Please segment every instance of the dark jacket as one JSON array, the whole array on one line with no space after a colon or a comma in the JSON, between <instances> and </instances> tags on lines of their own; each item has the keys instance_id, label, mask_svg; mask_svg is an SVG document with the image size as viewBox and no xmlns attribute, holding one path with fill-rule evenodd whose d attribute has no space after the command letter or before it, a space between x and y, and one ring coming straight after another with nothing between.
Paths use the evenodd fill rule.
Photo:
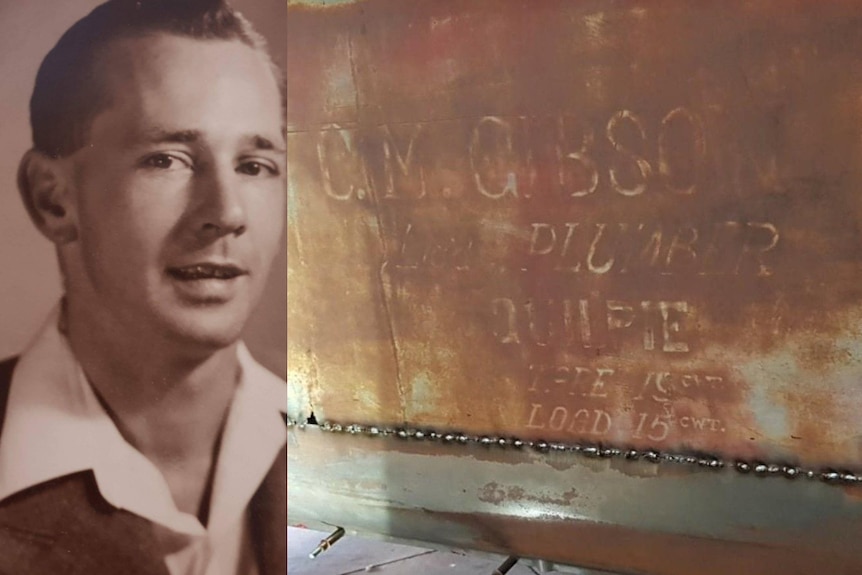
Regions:
<instances>
[{"instance_id":1,"label":"dark jacket","mask_svg":"<svg viewBox=\"0 0 862 575\"><path fill-rule=\"evenodd\" d=\"M163 555L157 547L150 522L126 511L114 508L101 497L92 471L84 471L58 478L14 494L0 502L0 575L168 575ZM286 446L281 452L250 503L251 535L261 575L284 575L286 571ZM0 363L0 431L4 420L12 373L18 358L13 358Z\"/></svg>"}]
</instances>

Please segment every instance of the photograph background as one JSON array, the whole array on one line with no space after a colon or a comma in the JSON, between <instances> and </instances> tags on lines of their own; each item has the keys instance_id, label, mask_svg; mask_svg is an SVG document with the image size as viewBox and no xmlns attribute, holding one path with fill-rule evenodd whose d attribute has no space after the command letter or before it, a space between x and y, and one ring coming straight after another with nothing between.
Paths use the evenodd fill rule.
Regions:
<instances>
[{"instance_id":1,"label":"photograph background","mask_svg":"<svg viewBox=\"0 0 862 575\"><path fill-rule=\"evenodd\" d=\"M16 173L19 160L31 145L28 105L38 67L44 57L66 29L99 4L102 0L0 0L0 271L0 359L19 353L33 336L61 295L60 281L53 247L32 225L20 200L16 185ZM286 252L284 248L276 259L262 302L247 328L245 340L256 358L280 376L286 377ZM250 19L268 41L276 63L284 69L286 49L285 27L286 3L281 0L233 0L232 4Z\"/></svg>"}]
</instances>

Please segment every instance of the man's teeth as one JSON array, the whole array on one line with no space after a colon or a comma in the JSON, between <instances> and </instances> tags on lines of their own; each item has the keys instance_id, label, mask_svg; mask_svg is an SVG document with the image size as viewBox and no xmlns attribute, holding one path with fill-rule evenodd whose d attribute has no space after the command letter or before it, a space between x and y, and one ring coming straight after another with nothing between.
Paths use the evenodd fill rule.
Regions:
<instances>
[{"instance_id":1,"label":"man's teeth","mask_svg":"<svg viewBox=\"0 0 862 575\"><path fill-rule=\"evenodd\" d=\"M190 280L207 279L231 279L241 274L235 269L222 267L203 265L199 265L180 268L176 268L172 270L174 275L180 279Z\"/></svg>"}]
</instances>

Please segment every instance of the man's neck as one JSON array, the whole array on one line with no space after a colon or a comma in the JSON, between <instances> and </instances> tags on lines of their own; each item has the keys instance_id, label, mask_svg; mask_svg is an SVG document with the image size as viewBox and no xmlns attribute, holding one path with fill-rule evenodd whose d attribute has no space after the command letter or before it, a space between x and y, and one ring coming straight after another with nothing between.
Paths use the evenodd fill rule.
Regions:
<instances>
[{"instance_id":1,"label":"man's neck","mask_svg":"<svg viewBox=\"0 0 862 575\"><path fill-rule=\"evenodd\" d=\"M65 332L71 347L92 387L126 440L155 464L166 478L179 509L196 514L206 507L205 497L215 461L221 432L239 377L239 367L235 345L205 355L181 353L173 342L155 341L142 333L120 334L85 321L71 308L66 313Z\"/></svg>"}]
</instances>

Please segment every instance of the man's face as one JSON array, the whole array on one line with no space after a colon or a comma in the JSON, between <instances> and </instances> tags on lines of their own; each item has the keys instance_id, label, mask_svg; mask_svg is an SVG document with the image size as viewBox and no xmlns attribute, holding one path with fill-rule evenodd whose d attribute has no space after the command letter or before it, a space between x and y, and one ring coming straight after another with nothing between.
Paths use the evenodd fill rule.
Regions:
<instances>
[{"instance_id":1,"label":"man's face","mask_svg":"<svg viewBox=\"0 0 862 575\"><path fill-rule=\"evenodd\" d=\"M216 348L236 341L264 286L272 260L279 250L284 216L284 146L280 92L268 63L257 51L237 41L204 41L168 35L153 35L116 42L102 64L110 103L93 121L87 145L69 158L79 230L78 240L63 248L69 295L103 321L118 328Z\"/></svg>"}]
</instances>

